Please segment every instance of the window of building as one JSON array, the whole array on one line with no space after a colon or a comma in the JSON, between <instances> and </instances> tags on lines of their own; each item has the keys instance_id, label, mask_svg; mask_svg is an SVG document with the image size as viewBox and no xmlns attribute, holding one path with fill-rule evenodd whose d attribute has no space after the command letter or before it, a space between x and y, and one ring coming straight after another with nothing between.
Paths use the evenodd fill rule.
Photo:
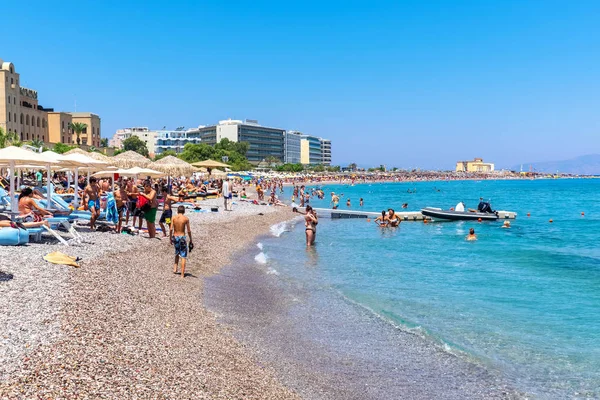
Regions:
<instances>
[{"instance_id":1,"label":"window of building","mask_svg":"<svg viewBox=\"0 0 600 400\"><path fill-rule=\"evenodd\" d=\"M26 134L26 139L29 140L29 133Z\"/></svg>"},{"instance_id":2,"label":"window of building","mask_svg":"<svg viewBox=\"0 0 600 400\"><path fill-rule=\"evenodd\" d=\"M65 143L65 138L63 134L61 141L63 143Z\"/></svg>"},{"instance_id":3,"label":"window of building","mask_svg":"<svg viewBox=\"0 0 600 400\"><path fill-rule=\"evenodd\" d=\"M65 124L63 120L62 122L62 128L64 131L65 128Z\"/></svg>"},{"instance_id":4,"label":"window of building","mask_svg":"<svg viewBox=\"0 0 600 400\"><path fill-rule=\"evenodd\" d=\"M37 127L40 127L40 119L41 118L37 117Z\"/></svg>"},{"instance_id":5,"label":"window of building","mask_svg":"<svg viewBox=\"0 0 600 400\"><path fill-rule=\"evenodd\" d=\"M23 131L22 133L21 131L20 138L22 142L24 139Z\"/></svg>"},{"instance_id":6,"label":"window of building","mask_svg":"<svg viewBox=\"0 0 600 400\"><path fill-rule=\"evenodd\" d=\"M11 122L11 115L12 114L8 113L8 121Z\"/></svg>"},{"instance_id":7,"label":"window of building","mask_svg":"<svg viewBox=\"0 0 600 400\"><path fill-rule=\"evenodd\" d=\"M22 113L20 116L20 123L23 124L24 124L24 116Z\"/></svg>"},{"instance_id":8,"label":"window of building","mask_svg":"<svg viewBox=\"0 0 600 400\"><path fill-rule=\"evenodd\" d=\"M30 123L30 119L29 115L26 115L26 125L29 125Z\"/></svg>"},{"instance_id":9,"label":"window of building","mask_svg":"<svg viewBox=\"0 0 600 400\"><path fill-rule=\"evenodd\" d=\"M14 78L11 77L11 84L14 84Z\"/></svg>"},{"instance_id":10,"label":"window of building","mask_svg":"<svg viewBox=\"0 0 600 400\"><path fill-rule=\"evenodd\" d=\"M83 132L82 130L82 134L87 134L87 127L84 127Z\"/></svg>"},{"instance_id":11,"label":"window of building","mask_svg":"<svg viewBox=\"0 0 600 400\"><path fill-rule=\"evenodd\" d=\"M42 135L41 138L42 141L45 142L45 135Z\"/></svg>"},{"instance_id":12,"label":"window of building","mask_svg":"<svg viewBox=\"0 0 600 400\"><path fill-rule=\"evenodd\" d=\"M17 114L15 113L13 114L14 118L14 122L17 122Z\"/></svg>"},{"instance_id":13,"label":"window of building","mask_svg":"<svg viewBox=\"0 0 600 400\"><path fill-rule=\"evenodd\" d=\"M46 118L42 119L42 127L45 128L46 128L46 120L45 119Z\"/></svg>"}]
</instances>

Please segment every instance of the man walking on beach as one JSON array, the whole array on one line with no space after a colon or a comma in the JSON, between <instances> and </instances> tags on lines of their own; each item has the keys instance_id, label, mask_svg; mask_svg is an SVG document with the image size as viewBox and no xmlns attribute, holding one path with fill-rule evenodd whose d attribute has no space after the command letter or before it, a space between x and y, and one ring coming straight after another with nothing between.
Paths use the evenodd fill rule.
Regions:
<instances>
[{"instance_id":1,"label":"man walking on beach","mask_svg":"<svg viewBox=\"0 0 600 400\"><path fill-rule=\"evenodd\" d=\"M189 237L189 241L190 251L193 247L192 236L189 218L184 215L185 211L185 206L179 206L177 210L177 215L173 217L170 232L170 239L175 248L175 252L174 273L177 274L178 264L181 257L182 262L181 269L181 277L185 278L185 271L188 248L186 233L186 230Z\"/></svg>"},{"instance_id":2,"label":"man walking on beach","mask_svg":"<svg viewBox=\"0 0 600 400\"><path fill-rule=\"evenodd\" d=\"M222 193L224 201L224 207L225 211L231 211L231 202L232 194L230 186L229 178L227 177L223 183L222 188Z\"/></svg>"},{"instance_id":3,"label":"man walking on beach","mask_svg":"<svg viewBox=\"0 0 600 400\"><path fill-rule=\"evenodd\" d=\"M172 220L172 203L175 202L175 203L179 201L179 198L168 194L168 189L165 185L162 188L162 195L164 200L163 209L159 222L161 229L163 233L163 237L167 237L167 230L164 224L166 224L170 227Z\"/></svg>"},{"instance_id":4,"label":"man walking on beach","mask_svg":"<svg viewBox=\"0 0 600 400\"><path fill-rule=\"evenodd\" d=\"M144 192L137 195L142 196L147 199L149 205L148 209L144 211L143 219L146 219L149 238L155 238L156 234L155 222L158 205L157 196L156 190L152 189L151 181L147 180L144 185Z\"/></svg>"},{"instance_id":5,"label":"man walking on beach","mask_svg":"<svg viewBox=\"0 0 600 400\"><path fill-rule=\"evenodd\" d=\"M90 226L90 230L94 231L96 229L95 222L99 218L100 214L100 204L99 193L100 189L97 183L96 177L91 177L89 183L86 187L84 191L84 197L88 206L88 208L91 213Z\"/></svg>"}]
</instances>

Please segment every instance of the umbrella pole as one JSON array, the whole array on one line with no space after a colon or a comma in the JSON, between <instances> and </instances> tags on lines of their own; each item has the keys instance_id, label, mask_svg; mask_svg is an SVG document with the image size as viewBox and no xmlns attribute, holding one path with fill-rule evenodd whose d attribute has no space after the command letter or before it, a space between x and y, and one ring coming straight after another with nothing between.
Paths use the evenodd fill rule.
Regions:
<instances>
[{"instance_id":1,"label":"umbrella pole","mask_svg":"<svg viewBox=\"0 0 600 400\"><path fill-rule=\"evenodd\" d=\"M18 214L18 206L15 200L15 163L14 161L10 161L9 165L10 169L9 174L10 172L10 191L11 207L11 211L15 216L17 212Z\"/></svg>"},{"instance_id":2,"label":"umbrella pole","mask_svg":"<svg viewBox=\"0 0 600 400\"><path fill-rule=\"evenodd\" d=\"M51 207L52 200L51 183L50 177L51 173L51 169L50 164L47 164L47 194L46 209L50 209Z\"/></svg>"},{"instance_id":3,"label":"umbrella pole","mask_svg":"<svg viewBox=\"0 0 600 400\"><path fill-rule=\"evenodd\" d=\"M74 184L75 188L74 193L75 193L74 200L74 208L77 209L79 204L79 200L78 195L79 197L78 188L79 190L78 179L78 168L75 168L75 175Z\"/></svg>"}]
</instances>

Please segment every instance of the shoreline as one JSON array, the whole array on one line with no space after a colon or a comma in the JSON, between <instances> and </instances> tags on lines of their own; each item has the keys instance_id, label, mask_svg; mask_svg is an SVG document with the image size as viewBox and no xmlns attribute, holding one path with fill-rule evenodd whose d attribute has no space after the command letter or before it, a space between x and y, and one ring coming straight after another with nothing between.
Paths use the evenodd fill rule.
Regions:
<instances>
[{"instance_id":1,"label":"shoreline","mask_svg":"<svg viewBox=\"0 0 600 400\"><path fill-rule=\"evenodd\" d=\"M167 240L156 241L123 235L129 243L123 250L111 251L112 234L88 233L95 238L103 235L108 242L96 248L98 256L85 258L79 269L40 262L35 269L49 268L68 281L54 297L55 302L47 306L59 308L42 319L53 318L57 322L47 340L32 344L2 361L8 375L0 384L0 398L60 397L161 398L250 398L289 399L297 396L279 383L272 370L256 361L255 354L231 335L230 328L217 322L214 314L207 311L203 303L204 278L219 272L222 267L232 262L236 254L260 235L267 233L272 225L293 218L293 214L286 208L238 205L232 213L189 213L196 247L190 257L185 280L172 273L173 251ZM60 251L74 255L83 249L62 247L50 244L20 248L14 252L38 248L31 252ZM16 275L10 285L17 286L25 283L19 265L14 265L8 271ZM12 324L28 318L36 320L31 324L42 323L29 315L13 315ZM31 340L26 334L20 334L22 342ZM42 290L42 298L51 294Z\"/></svg>"},{"instance_id":2,"label":"shoreline","mask_svg":"<svg viewBox=\"0 0 600 400\"><path fill-rule=\"evenodd\" d=\"M264 251L268 253L270 245L280 239L269 236L256 238L264 247L249 246L239 259L225 268L221 274L206 279L205 305L219 316L219 320L234 329L234 336L244 343L248 343L266 364L273 366L281 382L305 398L346 399L412 398L419 399L439 398L454 399L518 399L528 397L511 386L493 370L479 362L447 350L432 338L400 327L366 307L336 292L320 286L313 286L288 275L281 276L269 263L257 262L255 254Z\"/></svg>"}]
</instances>

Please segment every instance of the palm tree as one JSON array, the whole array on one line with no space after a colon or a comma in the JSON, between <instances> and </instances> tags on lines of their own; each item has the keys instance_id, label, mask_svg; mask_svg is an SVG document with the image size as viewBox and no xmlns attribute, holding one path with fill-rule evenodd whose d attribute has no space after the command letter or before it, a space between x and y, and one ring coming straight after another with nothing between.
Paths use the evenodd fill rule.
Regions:
<instances>
[{"instance_id":1,"label":"palm tree","mask_svg":"<svg viewBox=\"0 0 600 400\"><path fill-rule=\"evenodd\" d=\"M37 149L44 146L44 142L38 139L35 139L30 142L30 144L31 146L36 148Z\"/></svg>"},{"instance_id":2,"label":"palm tree","mask_svg":"<svg viewBox=\"0 0 600 400\"><path fill-rule=\"evenodd\" d=\"M83 123L75 122L74 124L73 122L69 124L69 128L76 134L77 140L77 144L80 145L81 143L80 136L83 131L87 129L87 124Z\"/></svg>"},{"instance_id":3,"label":"palm tree","mask_svg":"<svg viewBox=\"0 0 600 400\"><path fill-rule=\"evenodd\" d=\"M7 133L4 129L0 127L0 148L2 148L10 146L15 146L20 147L22 144L19 137L16 132L11 132Z\"/></svg>"}]
</instances>

